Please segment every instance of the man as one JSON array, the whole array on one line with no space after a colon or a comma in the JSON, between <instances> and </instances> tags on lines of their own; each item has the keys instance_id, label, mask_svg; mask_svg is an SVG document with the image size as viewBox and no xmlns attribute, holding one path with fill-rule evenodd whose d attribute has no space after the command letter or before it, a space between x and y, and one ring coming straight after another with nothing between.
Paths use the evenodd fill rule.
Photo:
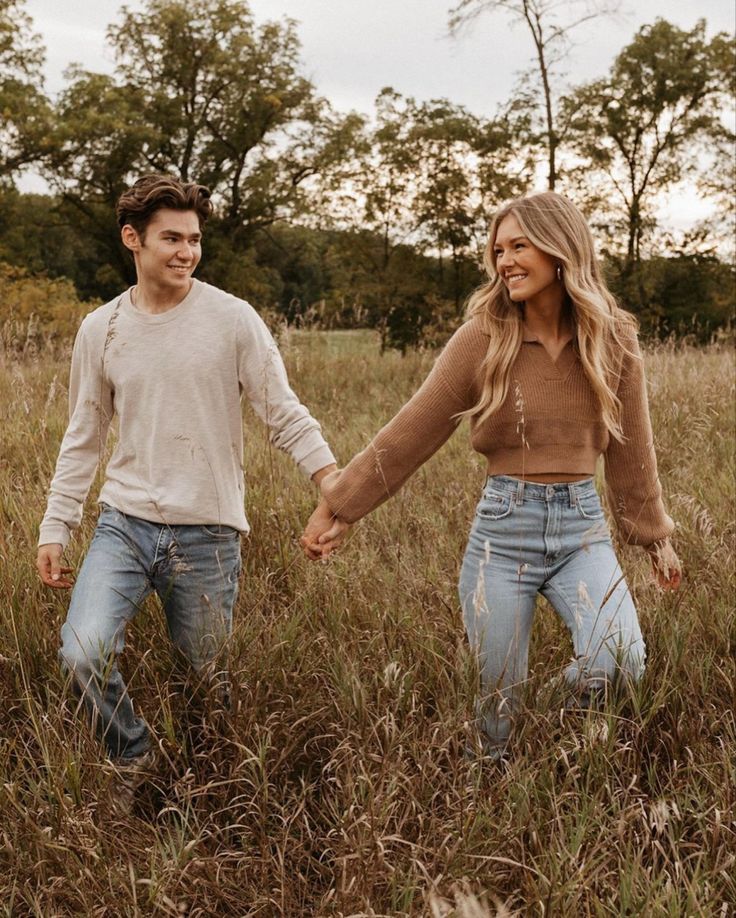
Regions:
<instances>
[{"instance_id":1,"label":"man","mask_svg":"<svg viewBox=\"0 0 736 918\"><path fill-rule=\"evenodd\" d=\"M136 715L115 660L124 643L125 628L153 590L162 601L171 638L198 672L213 670L230 630L240 571L240 534L249 530L244 511L243 436L240 398L243 392L270 429L272 443L287 452L316 484L335 467L334 458L315 421L290 388L278 349L261 319L248 304L192 277L201 257L202 230L212 208L208 189L161 175L147 175L121 196L116 209L123 241L134 257L137 285L85 317L75 341L70 378L70 422L63 440L40 533L37 567L43 583L53 588L73 589L67 618L61 632L60 658L93 717L112 760L136 775L151 761L148 724ZM118 440L107 466L99 499L101 511L94 536L75 585L61 559L72 529L77 528L114 414L118 420Z\"/></svg>"}]
</instances>

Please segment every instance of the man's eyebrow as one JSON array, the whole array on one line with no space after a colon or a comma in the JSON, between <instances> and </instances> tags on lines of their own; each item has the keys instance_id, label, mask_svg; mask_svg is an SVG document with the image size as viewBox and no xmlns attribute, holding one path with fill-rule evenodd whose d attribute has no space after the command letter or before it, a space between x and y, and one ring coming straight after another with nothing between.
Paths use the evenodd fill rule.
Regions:
<instances>
[{"instance_id":1,"label":"man's eyebrow","mask_svg":"<svg viewBox=\"0 0 736 918\"><path fill-rule=\"evenodd\" d=\"M201 232L199 231L193 233L187 234L171 229L164 229L159 231L159 235L170 235L178 237L182 237L186 235L192 237L201 238Z\"/></svg>"}]
</instances>

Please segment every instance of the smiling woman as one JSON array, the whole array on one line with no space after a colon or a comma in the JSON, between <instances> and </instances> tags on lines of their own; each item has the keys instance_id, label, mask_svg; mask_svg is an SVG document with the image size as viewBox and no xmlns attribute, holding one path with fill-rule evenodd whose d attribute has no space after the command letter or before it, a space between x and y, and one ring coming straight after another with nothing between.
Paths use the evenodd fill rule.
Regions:
<instances>
[{"instance_id":1,"label":"smiling woman","mask_svg":"<svg viewBox=\"0 0 736 918\"><path fill-rule=\"evenodd\" d=\"M494 250L497 271L507 285L510 298L515 302L535 301L540 303L548 291L553 300L557 296L556 286L561 282L561 266L557 264L552 256L533 245L523 233L518 218L511 212L499 225Z\"/></svg>"},{"instance_id":2,"label":"smiling woman","mask_svg":"<svg viewBox=\"0 0 736 918\"><path fill-rule=\"evenodd\" d=\"M537 594L545 595L570 630L576 656L563 673L573 705L601 700L612 687L640 679L644 667L645 647L631 595L615 555L593 479L597 458L603 454L611 508L623 539L647 548L658 583L669 590L680 586L680 564L668 540L674 526L664 509L653 446L642 363L633 318L620 309L604 284L589 229L580 211L565 197L549 192L515 200L495 215L484 260L489 280L470 297L467 322L453 336L419 391L344 470L327 476L321 484L324 500L311 519L302 541L310 558L329 553L353 523L396 492L410 475L448 439L464 415L470 418L472 446L486 458L488 477L470 534L460 576L460 597L468 639L479 657L482 687L477 706L480 750L495 759L504 753L528 668L527 655Z\"/></svg>"}]
</instances>

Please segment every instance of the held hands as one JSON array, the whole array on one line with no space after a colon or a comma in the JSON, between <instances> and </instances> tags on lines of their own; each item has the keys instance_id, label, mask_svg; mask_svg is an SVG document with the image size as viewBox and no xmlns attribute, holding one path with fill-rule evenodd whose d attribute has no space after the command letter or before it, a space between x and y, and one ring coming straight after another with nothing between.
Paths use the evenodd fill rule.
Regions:
<instances>
[{"instance_id":1,"label":"held hands","mask_svg":"<svg viewBox=\"0 0 736 918\"><path fill-rule=\"evenodd\" d=\"M646 550L650 557L652 568L653 576L660 587L665 590L670 591L676 590L680 587L682 576L681 563L669 539L669 537L646 547Z\"/></svg>"},{"instance_id":2,"label":"held hands","mask_svg":"<svg viewBox=\"0 0 736 918\"><path fill-rule=\"evenodd\" d=\"M39 575L44 584L55 589L70 589L73 585L73 581L66 576L72 573L73 567L61 567L61 559L63 551L62 545L57 543L49 543L40 546L38 550L36 565Z\"/></svg>"},{"instance_id":3,"label":"held hands","mask_svg":"<svg viewBox=\"0 0 736 918\"><path fill-rule=\"evenodd\" d=\"M341 544L350 528L349 524L335 517L324 499L322 499L310 518L300 539L300 543L305 553L310 560L326 560L332 552Z\"/></svg>"}]
</instances>

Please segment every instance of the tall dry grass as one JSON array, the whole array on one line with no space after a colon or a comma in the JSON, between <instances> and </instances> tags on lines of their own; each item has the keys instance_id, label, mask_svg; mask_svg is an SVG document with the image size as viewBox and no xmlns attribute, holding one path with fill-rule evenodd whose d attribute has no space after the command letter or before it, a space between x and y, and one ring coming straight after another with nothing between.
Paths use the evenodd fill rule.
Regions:
<instances>
[{"instance_id":1,"label":"tall dry grass","mask_svg":"<svg viewBox=\"0 0 736 918\"><path fill-rule=\"evenodd\" d=\"M469 763L463 757L476 673L462 633L455 578L484 471L462 431L415 476L399 496L358 527L339 557L325 566L303 560L295 540L314 503L314 492L284 456L272 454L264 433L249 415L247 452L248 506L253 532L243 547L244 571L232 647L233 712L226 717L208 697L188 703L155 601L134 622L122 663L134 699L157 733L161 752L157 775L129 818L112 815L110 781L97 745L77 716L56 663L58 635L69 597L44 590L34 572L36 534L65 421L67 362L50 358L0 363L0 488L2 496L0 656L0 914L9 915L491 916L733 915L736 904L734 517L733 358L727 347L699 350L670 346L647 354L653 419L667 504L679 527L675 538L686 570L683 590L663 595L650 581L644 556L625 549L621 557L638 605L649 651L646 679L633 696L606 711L603 724L562 718L543 685L571 654L569 639L549 608L541 604L534 631L528 704L506 767ZM374 338L362 333L308 333L281 339L293 383L322 424L339 457L347 460L412 392L429 368L432 355L378 356ZM78 566L95 523L92 499L81 532L68 553Z\"/></svg>"}]
</instances>

